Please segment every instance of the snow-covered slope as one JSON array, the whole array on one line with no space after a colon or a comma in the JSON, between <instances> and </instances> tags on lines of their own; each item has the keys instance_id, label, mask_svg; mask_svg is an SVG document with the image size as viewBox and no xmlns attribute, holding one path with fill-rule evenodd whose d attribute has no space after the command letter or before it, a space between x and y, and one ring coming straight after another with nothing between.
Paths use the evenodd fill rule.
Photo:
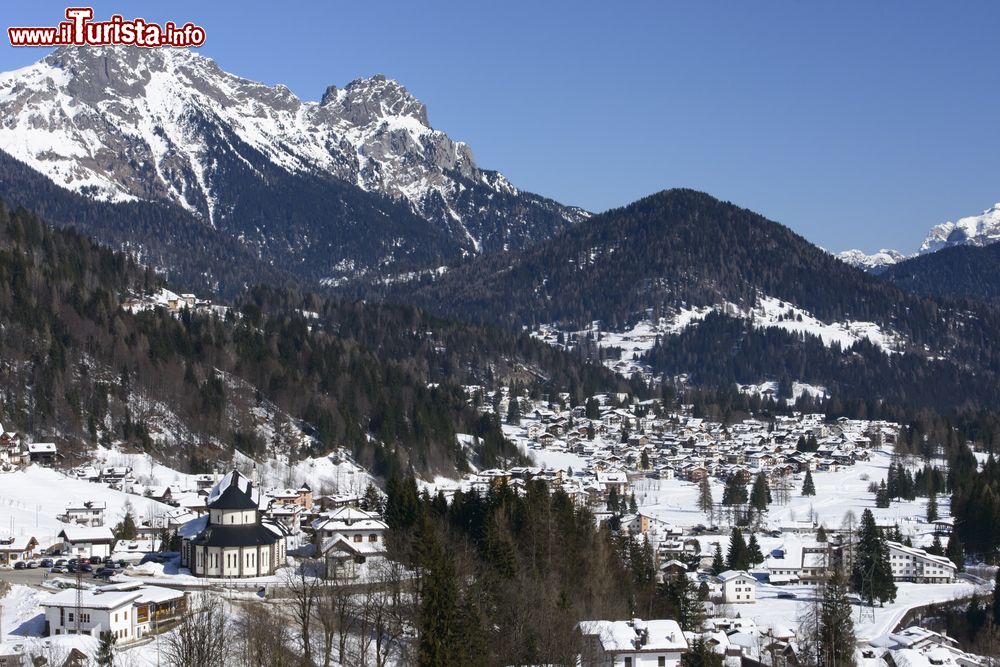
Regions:
<instances>
[{"instance_id":1,"label":"snow-covered slope","mask_svg":"<svg viewBox=\"0 0 1000 667\"><path fill-rule=\"evenodd\" d=\"M164 200L175 203L216 227L232 208L234 164L268 180L269 170L334 179L406 203L412 211L454 237L464 250L473 252L519 242L523 238L552 232L551 227L584 219L586 213L518 190L502 174L477 168L470 147L429 126L426 107L397 82L380 75L355 80L342 88L330 85L319 102L302 101L283 85L272 87L222 71L211 59L185 49L86 48L63 47L30 66L0 75L0 148L68 189L107 201Z\"/></svg>"}]
</instances>

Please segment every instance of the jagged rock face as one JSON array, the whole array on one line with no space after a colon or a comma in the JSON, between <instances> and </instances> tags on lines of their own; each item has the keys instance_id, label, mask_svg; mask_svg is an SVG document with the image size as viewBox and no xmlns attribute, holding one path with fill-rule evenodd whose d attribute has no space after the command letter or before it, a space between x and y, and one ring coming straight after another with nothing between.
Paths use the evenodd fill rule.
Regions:
<instances>
[{"instance_id":1,"label":"jagged rock face","mask_svg":"<svg viewBox=\"0 0 1000 667\"><path fill-rule=\"evenodd\" d=\"M262 188L274 187L274 169L294 177L334 179L401 203L451 237L459 253L498 249L515 249L586 217L588 213L515 189L502 175L477 168L470 147L430 127L426 107L399 84L380 75L353 81L343 88L328 87L320 102L304 102L282 85L272 87L224 72L211 60L186 49L64 48L55 50L33 66L0 75L0 148L36 169L61 186L105 201L164 200L177 204L215 227L226 228L235 209L233 178L256 178Z\"/></svg>"},{"instance_id":2,"label":"jagged rock face","mask_svg":"<svg viewBox=\"0 0 1000 667\"><path fill-rule=\"evenodd\" d=\"M920 249L921 254L934 252L943 248L960 245L984 246L1000 241L1000 202L985 211L981 215L964 217L955 222L946 222L933 228L924 241Z\"/></svg>"},{"instance_id":3,"label":"jagged rock face","mask_svg":"<svg viewBox=\"0 0 1000 667\"><path fill-rule=\"evenodd\" d=\"M883 249L871 254L867 254L860 250L854 249L835 254L837 258L848 264L869 272L877 274L901 261L905 260L906 256L898 251L890 249Z\"/></svg>"}]
</instances>

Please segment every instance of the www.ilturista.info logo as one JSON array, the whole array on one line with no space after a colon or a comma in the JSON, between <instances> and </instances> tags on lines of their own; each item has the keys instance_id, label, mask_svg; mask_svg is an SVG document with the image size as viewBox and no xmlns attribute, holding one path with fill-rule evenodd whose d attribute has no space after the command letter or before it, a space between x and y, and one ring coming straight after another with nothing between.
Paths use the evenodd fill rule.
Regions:
<instances>
[{"instance_id":1,"label":"www.ilturista.info logo","mask_svg":"<svg viewBox=\"0 0 1000 667\"><path fill-rule=\"evenodd\" d=\"M113 15L109 21L93 22L93 9L89 7L72 7L65 10L66 20L53 27L8 27L9 40L13 47L36 46L47 47L73 45L80 46L95 46L124 45L146 47L197 47L205 43L205 29L189 22L179 27L173 21L161 25L138 18L126 20L120 15Z\"/></svg>"}]
</instances>

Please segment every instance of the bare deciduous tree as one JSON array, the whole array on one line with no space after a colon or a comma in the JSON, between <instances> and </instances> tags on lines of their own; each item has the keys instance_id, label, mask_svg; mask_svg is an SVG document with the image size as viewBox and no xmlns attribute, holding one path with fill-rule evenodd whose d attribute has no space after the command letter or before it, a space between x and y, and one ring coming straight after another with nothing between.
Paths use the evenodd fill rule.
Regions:
<instances>
[{"instance_id":1,"label":"bare deciduous tree","mask_svg":"<svg viewBox=\"0 0 1000 667\"><path fill-rule=\"evenodd\" d=\"M286 586L291 596L292 605L291 612L297 626L297 633L303 656L303 664L312 665L312 643L311 630L316 611L317 600L323 587L322 570L321 560L313 559L306 559L300 563L300 566L286 575Z\"/></svg>"},{"instance_id":2,"label":"bare deciduous tree","mask_svg":"<svg viewBox=\"0 0 1000 667\"><path fill-rule=\"evenodd\" d=\"M351 581L338 568L328 572L319 589L315 605L315 611L323 637L324 656L323 665L329 667L333 659L333 643L337 641L337 662L344 664L347 658L348 648L348 641L358 622L355 606L350 590Z\"/></svg>"},{"instance_id":3,"label":"bare deciduous tree","mask_svg":"<svg viewBox=\"0 0 1000 667\"><path fill-rule=\"evenodd\" d=\"M208 665L223 666L227 664L227 617L221 600L209 594L203 594L191 600L191 610L184 614L178 627L163 639L165 662L175 667L201 667Z\"/></svg>"},{"instance_id":4,"label":"bare deciduous tree","mask_svg":"<svg viewBox=\"0 0 1000 667\"><path fill-rule=\"evenodd\" d=\"M290 667L300 662L288 648L291 636L282 619L264 602L249 602L242 605L233 623L235 631L234 636L236 640L231 653L238 661L240 667Z\"/></svg>"},{"instance_id":5,"label":"bare deciduous tree","mask_svg":"<svg viewBox=\"0 0 1000 667\"><path fill-rule=\"evenodd\" d=\"M398 643L405 634L406 626L412 610L412 593L404 585L407 580L405 568L398 562L382 559L375 562L369 570L369 586L364 603L364 615L368 622L373 639L376 667L386 667L391 655L399 648Z\"/></svg>"}]
</instances>

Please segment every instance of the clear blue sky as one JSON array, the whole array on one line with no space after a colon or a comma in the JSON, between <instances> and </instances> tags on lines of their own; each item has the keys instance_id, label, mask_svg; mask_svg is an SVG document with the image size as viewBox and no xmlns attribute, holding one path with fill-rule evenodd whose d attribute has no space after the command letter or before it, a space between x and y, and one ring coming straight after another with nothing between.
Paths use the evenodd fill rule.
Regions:
<instances>
[{"instance_id":1,"label":"clear blue sky","mask_svg":"<svg viewBox=\"0 0 1000 667\"><path fill-rule=\"evenodd\" d=\"M214 2L177 0L158 4L121 1L93 3L99 18L116 12L159 22L190 20L207 27L207 41L202 50L231 72L270 83L284 83L305 99L318 99L326 86L379 72L399 80L428 105L431 124L470 144L480 166L502 170L520 187L599 212L666 187L695 187L761 212L829 249L895 247L913 251L931 225L980 211L1000 199L1000 52L997 48L1000 2L931 2L563 2ZM4 7L3 25L56 24L66 4L39 0ZM11 49L4 38L0 66L4 70L30 63L43 55L39 49Z\"/></svg>"}]
</instances>

